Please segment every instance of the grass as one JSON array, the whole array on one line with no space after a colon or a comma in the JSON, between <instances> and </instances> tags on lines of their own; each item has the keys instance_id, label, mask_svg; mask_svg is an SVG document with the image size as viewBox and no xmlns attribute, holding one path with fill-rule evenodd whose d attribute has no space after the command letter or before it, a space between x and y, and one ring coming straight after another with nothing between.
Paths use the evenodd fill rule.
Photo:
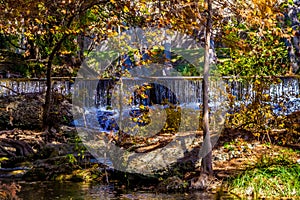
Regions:
<instances>
[{"instance_id":1,"label":"grass","mask_svg":"<svg viewBox=\"0 0 300 200\"><path fill-rule=\"evenodd\" d=\"M256 165L252 168L245 171L241 174L228 180L228 190L232 193L242 198L251 198L251 197L255 199L260 198L280 198L284 197L291 198L300 198L300 164L298 164L290 157L291 153L287 152L282 152L282 154L270 156L263 156Z\"/></svg>"}]
</instances>

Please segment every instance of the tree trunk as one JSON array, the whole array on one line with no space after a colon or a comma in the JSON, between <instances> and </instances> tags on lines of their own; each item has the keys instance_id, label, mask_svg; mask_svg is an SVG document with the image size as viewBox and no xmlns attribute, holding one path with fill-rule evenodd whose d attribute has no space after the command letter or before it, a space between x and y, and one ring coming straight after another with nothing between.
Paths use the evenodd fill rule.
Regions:
<instances>
[{"instance_id":1,"label":"tree trunk","mask_svg":"<svg viewBox=\"0 0 300 200\"><path fill-rule=\"evenodd\" d=\"M79 61L76 62L76 65L80 65L79 66L83 63L84 57L85 44L84 41L84 35L83 33L77 36L78 45L79 45L78 56Z\"/></svg>"},{"instance_id":2,"label":"tree trunk","mask_svg":"<svg viewBox=\"0 0 300 200\"><path fill-rule=\"evenodd\" d=\"M211 30L212 23L211 20L212 0L207 0L207 19L206 28L205 43L204 66L204 70L202 87L203 91L202 97L203 103L203 119L202 123L203 129L203 146L204 150L202 155L200 176L198 178L191 180L191 189L198 189L205 190L209 184L210 177L213 175L212 162L212 150L210 134L209 125L209 106L208 108L209 95L208 91L209 87L209 80L210 60L210 56L209 52L210 48Z\"/></svg>"},{"instance_id":3,"label":"tree trunk","mask_svg":"<svg viewBox=\"0 0 300 200\"><path fill-rule=\"evenodd\" d=\"M49 57L47 64L46 84L46 91L45 102L43 112L43 126L44 130L48 129L49 131L51 128L51 123L50 125L49 120L50 110L52 105L51 103L52 85L52 63L56 54L57 54L61 47L63 42L67 39L68 35L66 34L62 36L62 37L56 44L50 54Z\"/></svg>"},{"instance_id":4,"label":"tree trunk","mask_svg":"<svg viewBox=\"0 0 300 200\"><path fill-rule=\"evenodd\" d=\"M46 91L45 102L43 112L43 129L45 130L52 127L49 126L49 119L51 104L51 99L52 81L52 74L51 76L52 68L52 60L49 59L47 65L46 83Z\"/></svg>"},{"instance_id":5,"label":"tree trunk","mask_svg":"<svg viewBox=\"0 0 300 200\"><path fill-rule=\"evenodd\" d=\"M212 0L207 0L207 20L206 27L205 48L204 68L203 83L203 120L203 144L205 147L205 155L202 159L201 166L201 173L206 173L204 174L212 175L213 172L212 167L212 149L210 136L209 123L209 109L208 105L209 97L208 89L209 85L210 55L209 53L210 47L211 34L212 24Z\"/></svg>"}]
</instances>

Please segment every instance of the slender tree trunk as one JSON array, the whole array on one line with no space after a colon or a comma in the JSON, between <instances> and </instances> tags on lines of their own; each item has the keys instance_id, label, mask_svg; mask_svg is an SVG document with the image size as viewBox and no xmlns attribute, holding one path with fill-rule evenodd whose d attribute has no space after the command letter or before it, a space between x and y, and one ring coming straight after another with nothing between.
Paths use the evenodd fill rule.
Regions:
<instances>
[{"instance_id":1,"label":"slender tree trunk","mask_svg":"<svg viewBox=\"0 0 300 200\"><path fill-rule=\"evenodd\" d=\"M84 43L84 35L83 33L79 35L78 35L77 39L79 47L78 56L79 62L78 60L76 64L80 66L84 59L84 52L85 48Z\"/></svg>"},{"instance_id":2,"label":"slender tree trunk","mask_svg":"<svg viewBox=\"0 0 300 200\"><path fill-rule=\"evenodd\" d=\"M49 127L49 119L51 104L51 97L52 79L52 60L49 59L47 63L46 83L46 91L45 102L43 112L43 126L44 130L45 130L52 127Z\"/></svg>"},{"instance_id":3,"label":"slender tree trunk","mask_svg":"<svg viewBox=\"0 0 300 200\"><path fill-rule=\"evenodd\" d=\"M212 175L213 172L212 167L212 149L210 136L209 123L209 106L208 108L209 94L208 92L209 88L209 80L210 60L210 56L209 52L210 48L211 33L212 23L212 0L207 0L207 4L208 8L207 13L206 34L205 39L205 53L204 64L203 87L203 144L205 147L205 155L202 159L201 166L201 172L210 175Z\"/></svg>"},{"instance_id":4,"label":"slender tree trunk","mask_svg":"<svg viewBox=\"0 0 300 200\"><path fill-rule=\"evenodd\" d=\"M191 189L197 189L204 190L208 187L210 178L213 174L212 163L212 148L210 135L209 124L209 106L208 108L209 95L208 91L209 87L209 79L210 61L210 57L209 52L210 48L211 30L212 23L211 20L212 0L207 0L207 19L206 28L205 43L204 66L204 70L202 87L203 91L202 97L203 103L203 119L202 123L203 129L203 152L200 153L202 157L200 170L201 170L199 177L191 180Z\"/></svg>"},{"instance_id":5,"label":"slender tree trunk","mask_svg":"<svg viewBox=\"0 0 300 200\"><path fill-rule=\"evenodd\" d=\"M52 128L51 127L51 125L49 119L50 112L52 104L51 105L52 83L52 64L55 56L58 52L61 47L63 42L67 39L68 35L63 35L63 36L57 43L49 56L47 64L46 84L47 89L46 90L45 102L43 112L43 126L44 130Z\"/></svg>"}]
</instances>

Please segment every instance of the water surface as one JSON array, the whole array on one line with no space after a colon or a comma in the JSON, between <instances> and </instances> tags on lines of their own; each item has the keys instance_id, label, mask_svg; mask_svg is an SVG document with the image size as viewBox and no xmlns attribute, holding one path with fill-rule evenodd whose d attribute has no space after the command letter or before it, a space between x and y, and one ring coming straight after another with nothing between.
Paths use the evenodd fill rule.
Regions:
<instances>
[{"instance_id":1,"label":"water surface","mask_svg":"<svg viewBox=\"0 0 300 200\"><path fill-rule=\"evenodd\" d=\"M174 194L158 193L146 191L123 191L111 185L89 184L84 183L64 182L18 182L21 186L21 191L17 193L18 197L24 200L52 200L56 199L63 200L88 200L92 199L107 200L115 200L119 199L124 200L161 200L165 199L172 200L177 200L204 199L208 200L212 199L216 199L216 195L203 192L176 193Z\"/></svg>"}]
</instances>

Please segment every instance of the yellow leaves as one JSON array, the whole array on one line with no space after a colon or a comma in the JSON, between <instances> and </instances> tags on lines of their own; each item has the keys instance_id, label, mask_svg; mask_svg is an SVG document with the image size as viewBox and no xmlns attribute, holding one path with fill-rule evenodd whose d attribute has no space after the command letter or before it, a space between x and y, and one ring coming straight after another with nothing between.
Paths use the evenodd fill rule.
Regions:
<instances>
[{"instance_id":1,"label":"yellow leaves","mask_svg":"<svg viewBox=\"0 0 300 200\"><path fill-rule=\"evenodd\" d=\"M118 36L118 32L111 29L107 29L106 32L107 36L112 37Z\"/></svg>"},{"instance_id":2,"label":"yellow leaves","mask_svg":"<svg viewBox=\"0 0 300 200\"><path fill-rule=\"evenodd\" d=\"M287 30L288 32L292 32L293 30L293 28L292 27L288 27Z\"/></svg>"},{"instance_id":3,"label":"yellow leaves","mask_svg":"<svg viewBox=\"0 0 300 200\"><path fill-rule=\"evenodd\" d=\"M259 137L260 135L260 133L258 132L252 134L256 137Z\"/></svg>"},{"instance_id":4,"label":"yellow leaves","mask_svg":"<svg viewBox=\"0 0 300 200\"><path fill-rule=\"evenodd\" d=\"M49 30L51 34L55 34L55 30L52 28Z\"/></svg>"},{"instance_id":5,"label":"yellow leaves","mask_svg":"<svg viewBox=\"0 0 300 200\"><path fill-rule=\"evenodd\" d=\"M140 95L142 99L145 99L149 97L144 93L143 93Z\"/></svg>"},{"instance_id":6,"label":"yellow leaves","mask_svg":"<svg viewBox=\"0 0 300 200\"><path fill-rule=\"evenodd\" d=\"M25 32L24 35L29 38L32 39L33 39L33 34L29 32Z\"/></svg>"},{"instance_id":7,"label":"yellow leaves","mask_svg":"<svg viewBox=\"0 0 300 200\"><path fill-rule=\"evenodd\" d=\"M143 87L147 90L148 90L152 88L152 86L151 85L147 85Z\"/></svg>"},{"instance_id":8,"label":"yellow leaves","mask_svg":"<svg viewBox=\"0 0 300 200\"><path fill-rule=\"evenodd\" d=\"M139 107L142 111L143 109L144 111L145 107L144 105L140 105Z\"/></svg>"},{"instance_id":9,"label":"yellow leaves","mask_svg":"<svg viewBox=\"0 0 300 200\"><path fill-rule=\"evenodd\" d=\"M148 11L147 5L145 3L141 3L143 4L140 4L139 9L142 13L146 14L150 13Z\"/></svg>"},{"instance_id":10,"label":"yellow leaves","mask_svg":"<svg viewBox=\"0 0 300 200\"><path fill-rule=\"evenodd\" d=\"M265 117L268 119L272 119L273 117L273 116L270 112L266 112L268 113L265 113Z\"/></svg>"},{"instance_id":11,"label":"yellow leaves","mask_svg":"<svg viewBox=\"0 0 300 200\"><path fill-rule=\"evenodd\" d=\"M61 54L66 55L71 53L71 51L63 50L65 51L61 51Z\"/></svg>"},{"instance_id":12,"label":"yellow leaves","mask_svg":"<svg viewBox=\"0 0 300 200\"><path fill-rule=\"evenodd\" d=\"M270 99L270 95L268 94L263 94L264 99L265 101Z\"/></svg>"},{"instance_id":13,"label":"yellow leaves","mask_svg":"<svg viewBox=\"0 0 300 200\"><path fill-rule=\"evenodd\" d=\"M251 25L251 26L272 28L276 27L276 21L277 17L280 12L277 8L276 1L270 0L250 0L245 3L240 2L240 6L237 6L239 15L240 15L244 18L246 23Z\"/></svg>"},{"instance_id":14,"label":"yellow leaves","mask_svg":"<svg viewBox=\"0 0 300 200\"><path fill-rule=\"evenodd\" d=\"M40 24L42 22L37 18L34 19L36 23Z\"/></svg>"},{"instance_id":15,"label":"yellow leaves","mask_svg":"<svg viewBox=\"0 0 300 200\"><path fill-rule=\"evenodd\" d=\"M270 24L274 23L274 21L270 18L265 21L268 22Z\"/></svg>"},{"instance_id":16,"label":"yellow leaves","mask_svg":"<svg viewBox=\"0 0 300 200\"><path fill-rule=\"evenodd\" d=\"M129 12L129 8L125 5L123 9L123 10L125 13Z\"/></svg>"},{"instance_id":17,"label":"yellow leaves","mask_svg":"<svg viewBox=\"0 0 300 200\"><path fill-rule=\"evenodd\" d=\"M232 102L236 99L236 98L237 97L231 94L229 94L228 97L231 103Z\"/></svg>"},{"instance_id":18,"label":"yellow leaves","mask_svg":"<svg viewBox=\"0 0 300 200\"><path fill-rule=\"evenodd\" d=\"M261 84L260 80L257 79L255 82L255 85L260 85Z\"/></svg>"}]
</instances>

